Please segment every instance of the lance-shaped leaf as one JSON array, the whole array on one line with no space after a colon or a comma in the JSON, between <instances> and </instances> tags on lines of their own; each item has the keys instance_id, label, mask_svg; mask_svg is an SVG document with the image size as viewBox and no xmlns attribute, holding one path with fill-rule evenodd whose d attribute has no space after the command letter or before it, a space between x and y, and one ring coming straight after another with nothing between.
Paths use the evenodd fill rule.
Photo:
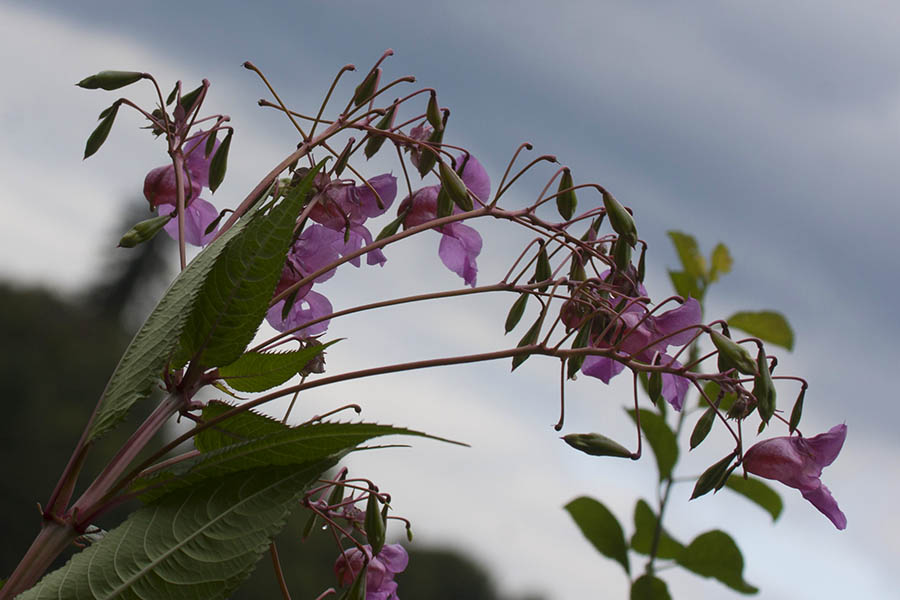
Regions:
<instances>
[{"instance_id":1,"label":"lance-shaped leaf","mask_svg":"<svg viewBox=\"0 0 900 600\"><path fill-rule=\"evenodd\" d=\"M745 311L736 313L727 319L729 326L742 330L764 341L792 350L794 343L794 334L784 315L774 311L763 311L753 312Z\"/></svg>"},{"instance_id":2,"label":"lance-shaped leaf","mask_svg":"<svg viewBox=\"0 0 900 600\"><path fill-rule=\"evenodd\" d=\"M676 560L683 567L701 576L714 578L740 593L753 594L758 592L757 588L744 581L743 576L744 561L741 552L731 537L723 531L715 530L702 534L693 540Z\"/></svg>"},{"instance_id":3,"label":"lance-shaped leaf","mask_svg":"<svg viewBox=\"0 0 900 600\"><path fill-rule=\"evenodd\" d=\"M102 119L87 140L83 158L86 159L98 151L107 138L116 117L119 106L118 101L101 113Z\"/></svg>"},{"instance_id":4,"label":"lance-shaped leaf","mask_svg":"<svg viewBox=\"0 0 900 600\"><path fill-rule=\"evenodd\" d=\"M62 568L47 575L32 589L18 597L22 600L81 600L187 598L198 600L227 598L251 572L273 537L282 529L304 490L317 480L321 473L335 464L337 456L302 466L266 466L212 480L174 492L135 512L121 525L106 534L102 540L76 555Z\"/></svg>"},{"instance_id":5,"label":"lance-shaped leaf","mask_svg":"<svg viewBox=\"0 0 900 600\"><path fill-rule=\"evenodd\" d=\"M110 91L129 85L145 77L145 73L139 72L110 70L106 70L85 78L78 82L76 86L86 89L102 89Z\"/></svg>"},{"instance_id":6,"label":"lance-shaped leaf","mask_svg":"<svg viewBox=\"0 0 900 600\"><path fill-rule=\"evenodd\" d=\"M149 396L155 383L160 377L166 364L178 346L189 315L212 268L230 241L242 232L247 222L242 220L220 237L203 249L176 278L128 346L105 388L89 426L87 441L95 440L111 429L123 418L134 403Z\"/></svg>"},{"instance_id":7,"label":"lance-shaped leaf","mask_svg":"<svg viewBox=\"0 0 900 600\"><path fill-rule=\"evenodd\" d=\"M640 409L640 423L644 438L649 444L654 452L659 472L660 482L668 477L678 458L678 445L674 434L662 416L647 409ZM636 415L634 409L628 409L628 413L636 422Z\"/></svg>"},{"instance_id":8,"label":"lance-shaped leaf","mask_svg":"<svg viewBox=\"0 0 900 600\"><path fill-rule=\"evenodd\" d=\"M316 346L310 346L293 351L268 353L260 352L247 352L231 364L219 368L219 374L233 389L243 392L261 392L280 385L301 371L307 363L318 355L337 340L325 344Z\"/></svg>"},{"instance_id":9,"label":"lance-shaped leaf","mask_svg":"<svg viewBox=\"0 0 900 600\"><path fill-rule=\"evenodd\" d=\"M691 277L695 279L705 279L707 275L707 270L705 258L701 254L696 240L693 236L676 231L667 232L675 247L685 272Z\"/></svg>"},{"instance_id":10,"label":"lance-shaped leaf","mask_svg":"<svg viewBox=\"0 0 900 600\"><path fill-rule=\"evenodd\" d=\"M803 387L792 409L789 422L789 430L791 434L796 430L801 420L806 390L807 388Z\"/></svg>"},{"instance_id":11,"label":"lance-shaped leaf","mask_svg":"<svg viewBox=\"0 0 900 600\"><path fill-rule=\"evenodd\" d=\"M572 349L578 349L586 347L590 338L590 333L593 325L590 320L582 325L572 345ZM570 379L574 378L576 374L580 369L585 359L585 355L579 355L569 358L567 368L567 377Z\"/></svg>"},{"instance_id":12,"label":"lance-shaped leaf","mask_svg":"<svg viewBox=\"0 0 900 600\"><path fill-rule=\"evenodd\" d=\"M313 178L325 162L311 169L300 183L279 203L258 209L249 218L249 222L242 234L232 239L210 273L186 326L177 360L180 365L189 360L199 361L205 367L228 365L237 359L254 336L265 314L280 276L287 252L292 240L296 218L311 187Z\"/></svg>"},{"instance_id":13,"label":"lance-shaped leaf","mask_svg":"<svg viewBox=\"0 0 900 600\"><path fill-rule=\"evenodd\" d=\"M734 475L731 475L727 480L725 486L755 503L768 512L772 517L773 521L777 520L783 509L783 502L779 494L772 489L769 485L759 479L750 477L746 478Z\"/></svg>"},{"instance_id":14,"label":"lance-shaped leaf","mask_svg":"<svg viewBox=\"0 0 900 600\"><path fill-rule=\"evenodd\" d=\"M730 272L733 262L732 258L727 247L723 244L719 243L714 248L711 255L711 265L709 275L710 281L716 281L721 274L726 274Z\"/></svg>"},{"instance_id":15,"label":"lance-shaped leaf","mask_svg":"<svg viewBox=\"0 0 900 600\"><path fill-rule=\"evenodd\" d=\"M227 160L234 129L228 131L224 139L210 161L209 176L209 186L211 191L215 192L224 179L225 174L227 170ZM214 134L209 137L214 140Z\"/></svg>"},{"instance_id":16,"label":"lance-shaped leaf","mask_svg":"<svg viewBox=\"0 0 900 600\"><path fill-rule=\"evenodd\" d=\"M600 553L618 562L625 569L626 573L630 573L630 568L627 548L622 527L614 515L600 502L590 497L579 497L568 503L565 507L584 535Z\"/></svg>"},{"instance_id":17,"label":"lance-shaped leaf","mask_svg":"<svg viewBox=\"0 0 900 600\"><path fill-rule=\"evenodd\" d=\"M630 600L672 600L668 591L666 583L662 580L652 575L644 574L633 582L629 596Z\"/></svg>"},{"instance_id":18,"label":"lance-shaped leaf","mask_svg":"<svg viewBox=\"0 0 900 600\"><path fill-rule=\"evenodd\" d=\"M657 526L658 519L649 505L645 500L641 499L636 504L634 516L635 532L631 539L631 548L640 554L651 555L653 540ZM655 556L661 559L676 559L684 550L684 545L672 538L663 528L660 533Z\"/></svg>"}]
</instances>

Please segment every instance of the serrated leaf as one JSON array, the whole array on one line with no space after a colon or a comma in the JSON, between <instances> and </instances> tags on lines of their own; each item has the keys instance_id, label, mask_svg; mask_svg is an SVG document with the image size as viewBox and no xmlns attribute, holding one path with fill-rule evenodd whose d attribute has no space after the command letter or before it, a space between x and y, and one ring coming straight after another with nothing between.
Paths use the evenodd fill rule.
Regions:
<instances>
[{"instance_id":1,"label":"serrated leaf","mask_svg":"<svg viewBox=\"0 0 900 600\"><path fill-rule=\"evenodd\" d=\"M287 427L278 423L280 430L245 440L225 428L222 438L228 440L228 444L182 461L162 470L154 472L135 481L132 490L146 503L177 489L193 485L202 480L218 478L232 473L255 468L264 465L304 465L333 455L342 454L370 439L387 435L406 435L448 441L425 433L394 426L365 423L347 423L326 422L293 427Z\"/></svg>"},{"instance_id":2,"label":"serrated leaf","mask_svg":"<svg viewBox=\"0 0 900 600\"><path fill-rule=\"evenodd\" d=\"M241 235L232 239L211 271L186 325L176 363L182 364L188 360L198 361L205 367L228 365L237 359L254 336L266 312L282 270L286 255L292 240L296 218L311 187L313 178L325 162L321 162L307 173L303 180L280 202L268 208L260 208L247 218L249 222Z\"/></svg>"},{"instance_id":3,"label":"serrated leaf","mask_svg":"<svg viewBox=\"0 0 900 600\"><path fill-rule=\"evenodd\" d=\"M765 310L756 312L744 311L736 313L727 319L729 326L742 330L753 336L770 343L792 350L794 343L794 334L785 317L779 312Z\"/></svg>"},{"instance_id":4,"label":"serrated leaf","mask_svg":"<svg viewBox=\"0 0 900 600\"><path fill-rule=\"evenodd\" d=\"M223 181L227 170L227 163L228 155L233 134L233 129L228 131L224 139L221 143L210 161L209 174L209 189L214 193Z\"/></svg>"},{"instance_id":5,"label":"serrated leaf","mask_svg":"<svg viewBox=\"0 0 900 600\"><path fill-rule=\"evenodd\" d=\"M116 117L119 106L119 103L115 103L104 112L103 117L101 121L90 135L86 143L83 160L95 154L106 140L110 132Z\"/></svg>"},{"instance_id":6,"label":"serrated leaf","mask_svg":"<svg viewBox=\"0 0 900 600\"><path fill-rule=\"evenodd\" d=\"M95 440L111 429L123 418L134 403L148 397L178 345L189 315L211 270L228 243L244 229L245 222L239 221L236 225L201 251L176 278L128 346L109 380L89 425L87 441Z\"/></svg>"},{"instance_id":7,"label":"serrated leaf","mask_svg":"<svg viewBox=\"0 0 900 600\"><path fill-rule=\"evenodd\" d=\"M564 506L584 535L600 553L618 562L625 569L626 573L630 573L630 567L627 548L622 527L614 515L600 502L592 498L582 496L571 501Z\"/></svg>"},{"instance_id":8,"label":"serrated leaf","mask_svg":"<svg viewBox=\"0 0 900 600\"><path fill-rule=\"evenodd\" d=\"M683 267L685 273L695 279L705 279L707 276L707 271L706 260L700 252L696 239L693 236L676 231L668 231L667 233L672 241Z\"/></svg>"},{"instance_id":9,"label":"serrated leaf","mask_svg":"<svg viewBox=\"0 0 900 600\"><path fill-rule=\"evenodd\" d=\"M756 478L750 478L744 479L743 477L732 475L728 479L725 485L730 489L742 495L758 505L769 513L774 521L778 519L783 509L783 502L779 494L764 482Z\"/></svg>"},{"instance_id":10,"label":"serrated leaf","mask_svg":"<svg viewBox=\"0 0 900 600\"><path fill-rule=\"evenodd\" d=\"M211 428L204 429L194 437L195 447L202 452L208 452L234 444L236 441L252 439L287 430L289 426L274 418L248 409ZM232 404L217 400L211 400L202 410L202 420L209 421L235 408Z\"/></svg>"},{"instance_id":11,"label":"serrated leaf","mask_svg":"<svg viewBox=\"0 0 900 600\"><path fill-rule=\"evenodd\" d=\"M644 574L633 582L630 593L630 600L672 600L664 581L652 575Z\"/></svg>"},{"instance_id":12,"label":"serrated leaf","mask_svg":"<svg viewBox=\"0 0 900 600\"><path fill-rule=\"evenodd\" d=\"M658 468L660 481L669 477L678 457L678 445L674 434L662 416L647 409L640 409L640 418L641 428L645 439L651 447L655 456ZM628 409L628 413L634 421L636 416L634 409Z\"/></svg>"},{"instance_id":13,"label":"serrated leaf","mask_svg":"<svg viewBox=\"0 0 900 600\"><path fill-rule=\"evenodd\" d=\"M521 293L512 306L507 316L505 323L505 334L513 330L518 323L523 315L530 294L526 293Z\"/></svg>"},{"instance_id":14,"label":"serrated leaf","mask_svg":"<svg viewBox=\"0 0 900 600\"><path fill-rule=\"evenodd\" d=\"M164 598L220 599L228 597L251 572L273 537L283 528L291 511L298 506L298 498L323 472L335 464L333 457L300 467L263 467L204 482L172 493L137 511L100 541L74 556L65 566L47 575L32 589L19 596L19 600L108 600L126 598L149 600Z\"/></svg>"},{"instance_id":15,"label":"serrated leaf","mask_svg":"<svg viewBox=\"0 0 900 600\"><path fill-rule=\"evenodd\" d=\"M631 539L631 548L641 554L650 555L652 548L653 539L658 519L649 505L645 500L641 499L636 504L634 516L635 532ZM684 551L684 545L673 538L663 529L660 534L656 555L660 559L675 559Z\"/></svg>"},{"instance_id":16,"label":"serrated leaf","mask_svg":"<svg viewBox=\"0 0 900 600\"><path fill-rule=\"evenodd\" d=\"M716 281L720 275L729 273L733 264L733 260L727 247L723 244L719 243L714 248L711 255L711 265L709 277L710 281Z\"/></svg>"},{"instance_id":17,"label":"serrated leaf","mask_svg":"<svg viewBox=\"0 0 900 600\"><path fill-rule=\"evenodd\" d=\"M262 392L277 386L283 383L299 373L307 363L336 341L336 340L326 344L302 348L294 351L265 353L261 352L247 352L231 364L219 368L219 375L235 390L245 392Z\"/></svg>"},{"instance_id":18,"label":"serrated leaf","mask_svg":"<svg viewBox=\"0 0 900 600\"><path fill-rule=\"evenodd\" d=\"M744 561L741 553L734 541L727 533L719 530L714 530L700 535L691 542L677 560L678 564L691 571L701 576L714 578L740 593L749 594L757 593L758 589L743 580Z\"/></svg>"}]
</instances>

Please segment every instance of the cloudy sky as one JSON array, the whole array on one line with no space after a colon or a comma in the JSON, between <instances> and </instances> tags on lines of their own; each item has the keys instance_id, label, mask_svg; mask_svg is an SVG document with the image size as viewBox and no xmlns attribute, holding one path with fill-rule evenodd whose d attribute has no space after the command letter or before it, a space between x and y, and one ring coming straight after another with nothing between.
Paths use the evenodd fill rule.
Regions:
<instances>
[{"instance_id":1,"label":"cloudy sky","mask_svg":"<svg viewBox=\"0 0 900 600\"><path fill-rule=\"evenodd\" d=\"M775 527L761 510L726 492L687 504L690 486L676 489L668 529L683 540L719 526L734 534L746 557L745 579L761 587L763 598L889 597L896 592L891 573L900 552L898 405L896 400L898 258L897 254L900 124L900 9L892 2L757 2L749 4L568 2L565 10L542 2L267 2L117 2L26 2L0 1L0 44L5 82L0 92L0 203L0 277L73 291L91 281L116 242L118 217L125 202L139 202L144 173L165 161L163 145L139 130L136 117L122 115L105 147L87 163L80 160L84 141L112 95L77 89L72 83L103 68L151 71L167 86L180 77L189 88L205 76L212 82L209 111L229 113L237 129L228 178L214 199L219 206L232 206L298 142L286 121L255 106L265 90L240 64L249 59L264 69L290 106L312 112L336 70L348 62L364 68L390 47L397 53L385 67L389 75L413 74L451 108L452 140L465 145L487 166L496 184L514 147L527 140L571 167L577 179L599 181L636 212L641 236L651 244L648 286L656 295L669 293L664 271L676 263L664 233L672 228L695 234L707 252L719 240L731 247L736 267L711 293L707 317L724 317L739 309L775 308L788 314L797 335L796 349L779 367L810 379L804 430L813 433L845 421L850 429L843 454L823 475L849 520L848 530L839 533L793 490L785 489L786 513ZM465 546L507 591L537 590L556 600L584 595L624 599L628 583L618 567L595 554L560 507L582 493L601 498L629 527L636 497L654 498L655 465L650 461L624 465L588 459L565 448L549 425L556 420L556 365L534 358L510 377L506 363L424 372L344 385L313 395L304 411L350 400L364 403L367 416L470 442L469 450L434 444L355 457L350 467L390 489L401 512L414 520L420 541ZM502 327L509 297L383 311L375 316L335 322L330 333L347 338L329 355L332 368L346 369L504 347ZM416 246L395 248L386 267L340 274L322 288L340 308L371 298L455 287L460 282L438 263L436 235ZM623 440L631 435L623 411L627 390L581 380L570 388L569 431L601 430ZM509 259L507 234L487 226L479 282L499 280ZM671 571L665 574L674 597L722 598L720 584ZM705 445L686 461L686 476L719 458L721 452ZM539 193L533 180L511 195L512 205L527 203ZM379 157L371 166L373 175L396 166ZM146 90L135 89L137 99L153 102Z\"/></svg>"}]
</instances>

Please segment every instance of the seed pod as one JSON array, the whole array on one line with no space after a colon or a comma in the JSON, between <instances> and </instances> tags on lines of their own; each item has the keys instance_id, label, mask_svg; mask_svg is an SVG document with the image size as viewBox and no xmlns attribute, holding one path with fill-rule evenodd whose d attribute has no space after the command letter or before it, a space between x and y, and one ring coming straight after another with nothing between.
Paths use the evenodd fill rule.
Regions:
<instances>
[{"instance_id":1,"label":"seed pod","mask_svg":"<svg viewBox=\"0 0 900 600\"><path fill-rule=\"evenodd\" d=\"M347 164L355 139L350 137L345 147L337 159L334 168L334 175L339 178Z\"/></svg>"},{"instance_id":2,"label":"seed pod","mask_svg":"<svg viewBox=\"0 0 900 600\"><path fill-rule=\"evenodd\" d=\"M768 366L764 349L760 347L757 358L757 373L754 379L754 385L752 393L757 400L757 409L764 423L768 423L775 411L775 389Z\"/></svg>"},{"instance_id":3,"label":"seed pod","mask_svg":"<svg viewBox=\"0 0 900 600\"><path fill-rule=\"evenodd\" d=\"M648 390L648 394L652 402L657 403L661 400L662 392L662 377L660 372L654 371L649 375Z\"/></svg>"},{"instance_id":4,"label":"seed pod","mask_svg":"<svg viewBox=\"0 0 900 600\"><path fill-rule=\"evenodd\" d=\"M697 422L690 436L690 448L691 450L698 446L707 436L710 431L717 413L716 409L713 407L709 407Z\"/></svg>"},{"instance_id":5,"label":"seed pod","mask_svg":"<svg viewBox=\"0 0 900 600\"><path fill-rule=\"evenodd\" d=\"M587 454L595 456L608 456L626 458L631 458L632 454L628 449L611 439L599 433L589 433L585 434L569 434L561 438L572 447Z\"/></svg>"},{"instance_id":6,"label":"seed pod","mask_svg":"<svg viewBox=\"0 0 900 600\"><path fill-rule=\"evenodd\" d=\"M523 315L530 294L526 293L521 293L512 306L507 316L505 323L505 334L513 330L518 323Z\"/></svg>"},{"instance_id":7,"label":"seed pod","mask_svg":"<svg viewBox=\"0 0 900 600\"><path fill-rule=\"evenodd\" d=\"M571 189L574 185L572 176L570 171L567 167L562 174L558 188L556 200L558 211L562 218L568 221L573 217L577 206L577 197L575 191Z\"/></svg>"},{"instance_id":8,"label":"seed pod","mask_svg":"<svg viewBox=\"0 0 900 600\"><path fill-rule=\"evenodd\" d=\"M542 243L537 259L535 275L535 282L538 283L551 279L552 275L552 269L546 249L546 245ZM540 292L544 292L547 290L549 283L538 288Z\"/></svg>"},{"instance_id":9,"label":"seed pod","mask_svg":"<svg viewBox=\"0 0 900 600\"><path fill-rule=\"evenodd\" d=\"M227 168L227 161L232 137L234 129L230 129L221 143L210 161L209 176L209 189L214 193L224 179Z\"/></svg>"},{"instance_id":10,"label":"seed pod","mask_svg":"<svg viewBox=\"0 0 900 600\"><path fill-rule=\"evenodd\" d=\"M441 161L439 165L440 178L442 183L442 189L446 189L455 204L463 211L469 211L473 209L473 204L465 184L457 173L446 163Z\"/></svg>"},{"instance_id":11,"label":"seed pod","mask_svg":"<svg viewBox=\"0 0 900 600\"><path fill-rule=\"evenodd\" d=\"M725 371L731 368L735 368L741 373L748 375L756 375L756 363L748 352L741 346L719 332L711 331L711 337L712 341L719 353L719 365L720 371Z\"/></svg>"},{"instance_id":12,"label":"seed pod","mask_svg":"<svg viewBox=\"0 0 900 600\"><path fill-rule=\"evenodd\" d=\"M637 235L635 223L630 213L610 194L604 190L602 194L603 202L611 225L614 231L632 247L637 243Z\"/></svg>"},{"instance_id":13,"label":"seed pod","mask_svg":"<svg viewBox=\"0 0 900 600\"><path fill-rule=\"evenodd\" d=\"M417 168L421 176L423 177L430 172L437 162L437 153L430 150L423 150L419 156ZM427 140L428 145L438 149L442 141L444 129L434 129Z\"/></svg>"},{"instance_id":14,"label":"seed pod","mask_svg":"<svg viewBox=\"0 0 900 600\"><path fill-rule=\"evenodd\" d=\"M372 133L364 149L364 153L367 159L375 155L380 149L386 139L385 135L376 134ZM376 129L384 131L392 127L394 119L396 104L393 104L375 126Z\"/></svg>"},{"instance_id":15,"label":"seed pod","mask_svg":"<svg viewBox=\"0 0 900 600\"><path fill-rule=\"evenodd\" d=\"M436 93L432 91L427 105L426 114L427 120L434 130L438 130L443 129L442 115L436 97Z\"/></svg>"},{"instance_id":16,"label":"seed pod","mask_svg":"<svg viewBox=\"0 0 900 600\"><path fill-rule=\"evenodd\" d=\"M86 144L83 158L85 159L97 152L107 138L116 117L119 106L118 101L101 113L102 120L88 138Z\"/></svg>"},{"instance_id":17,"label":"seed pod","mask_svg":"<svg viewBox=\"0 0 900 600\"><path fill-rule=\"evenodd\" d=\"M375 92L379 83L382 70L378 68L369 73L369 75L359 84L355 90L353 98L353 102L355 106L360 106L371 98Z\"/></svg>"},{"instance_id":18,"label":"seed pod","mask_svg":"<svg viewBox=\"0 0 900 600\"><path fill-rule=\"evenodd\" d=\"M735 455L732 453L727 456L710 467L699 477L696 483L691 496L691 500L706 494L714 489L719 489L727 476L729 467Z\"/></svg>"},{"instance_id":19,"label":"seed pod","mask_svg":"<svg viewBox=\"0 0 900 600\"><path fill-rule=\"evenodd\" d=\"M163 215L142 221L134 225L120 240L118 246L121 247L130 248L151 239L176 215L176 210L166 215Z\"/></svg>"},{"instance_id":20,"label":"seed pod","mask_svg":"<svg viewBox=\"0 0 900 600\"><path fill-rule=\"evenodd\" d=\"M370 545L371 545L373 554L377 555L384 546L386 531L384 519L381 512L378 499L377 494L370 492L367 504L365 519L365 524L366 534Z\"/></svg>"},{"instance_id":21,"label":"seed pod","mask_svg":"<svg viewBox=\"0 0 900 600\"><path fill-rule=\"evenodd\" d=\"M805 386L801 391L793 407L789 422L789 430L791 434L796 430L801 419L806 390Z\"/></svg>"},{"instance_id":22,"label":"seed pod","mask_svg":"<svg viewBox=\"0 0 900 600\"><path fill-rule=\"evenodd\" d=\"M613 252L613 256L615 265L618 270L623 271L627 270L631 263L632 249L626 239L620 236L614 243Z\"/></svg>"},{"instance_id":23,"label":"seed pod","mask_svg":"<svg viewBox=\"0 0 900 600\"><path fill-rule=\"evenodd\" d=\"M139 72L107 70L85 78L78 82L76 86L86 89L103 89L109 91L122 88L147 76L143 73Z\"/></svg>"}]
</instances>

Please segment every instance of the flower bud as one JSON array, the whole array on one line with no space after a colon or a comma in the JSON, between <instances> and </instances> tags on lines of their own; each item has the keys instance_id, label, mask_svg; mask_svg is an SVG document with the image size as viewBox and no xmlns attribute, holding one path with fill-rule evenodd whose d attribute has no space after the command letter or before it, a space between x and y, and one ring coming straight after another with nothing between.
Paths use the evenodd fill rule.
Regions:
<instances>
[{"instance_id":1,"label":"flower bud","mask_svg":"<svg viewBox=\"0 0 900 600\"><path fill-rule=\"evenodd\" d=\"M373 553L377 555L384 546L386 533L385 523L380 508L377 494L370 492L368 499L365 520L365 524L366 534Z\"/></svg>"},{"instance_id":2,"label":"flower bud","mask_svg":"<svg viewBox=\"0 0 900 600\"><path fill-rule=\"evenodd\" d=\"M439 130L443 128L442 115L436 97L436 93L432 91L427 105L426 114L427 120L434 130Z\"/></svg>"},{"instance_id":3,"label":"flower bud","mask_svg":"<svg viewBox=\"0 0 900 600\"><path fill-rule=\"evenodd\" d=\"M632 248L624 237L620 236L614 244L613 251L613 256L615 265L618 270L623 271L627 270L631 263Z\"/></svg>"},{"instance_id":4,"label":"flower bud","mask_svg":"<svg viewBox=\"0 0 900 600\"><path fill-rule=\"evenodd\" d=\"M729 467L734 458L734 452L727 456L710 467L698 478L694 488L690 499L692 500L705 494L713 490L717 490L721 488L730 472Z\"/></svg>"},{"instance_id":5,"label":"flower bud","mask_svg":"<svg viewBox=\"0 0 900 600\"><path fill-rule=\"evenodd\" d=\"M605 189L602 193L603 201L607 216L614 231L632 247L637 243L637 235L635 223L630 213L608 192Z\"/></svg>"},{"instance_id":6,"label":"flower bud","mask_svg":"<svg viewBox=\"0 0 900 600\"><path fill-rule=\"evenodd\" d=\"M757 401L757 409L763 422L767 424L774 413L775 409L775 399L776 393L769 369L764 349L760 347L757 358L757 373L754 379L754 387L752 392Z\"/></svg>"},{"instance_id":7,"label":"flower bud","mask_svg":"<svg viewBox=\"0 0 900 600\"><path fill-rule=\"evenodd\" d=\"M567 221L573 217L577 206L577 197L574 190L571 189L574 185L570 169L565 168L561 177L557 193L556 202L559 214Z\"/></svg>"},{"instance_id":8,"label":"flower bud","mask_svg":"<svg viewBox=\"0 0 900 600\"><path fill-rule=\"evenodd\" d=\"M78 82L76 86L86 89L103 89L109 91L121 88L137 81L145 77L145 73L126 71L106 70L85 78Z\"/></svg>"},{"instance_id":9,"label":"flower bud","mask_svg":"<svg viewBox=\"0 0 900 600\"><path fill-rule=\"evenodd\" d=\"M598 433L590 433L586 434L569 434L561 438L572 447L587 454L595 456L607 456L627 458L632 458L632 454L628 449L609 438Z\"/></svg>"},{"instance_id":10,"label":"flower bud","mask_svg":"<svg viewBox=\"0 0 900 600\"><path fill-rule=\"evenodd\" d=\"M711 337L712 341L719 353L719 367L720 371L726 371L732 368L736 369L741 373L748 375L755 375L757 371L756 367L756 363L748 352L741 346L719 332L711 331Z\"/></svg>"},{"instance_id":11,"label":"flower bud","mask_svg":"<svg viewBox=\"0 0 900 600\"><path fill-rule=\"evenodd\" d=\"M375 155L380 149L386 138L384 135L371 133L364 149L364 153L367 159ZM392 127L394 119L396 104L393 104L387 111L380 120L376 123L375 128L382 131L390 129Z\"/></svg>"},{"instance_id":12,"label":"flower bud","mask_svg":"<svg viewBox=\"0 0 900 600\"><path fill-rule=\"evenodd\" d=\"M118 246L128 248L134 247L153 238L177 213L174 211L166 215L159 216L139 222L120 239Z\"/></svg>"},{"instance_id":13,"label":"flower bud","mask_svg":"<svg viewBox=\"0 0 900 600\"><path fill-rule=\"evenodd\" d=\"M359 84L355 90L353 98L353 102L355 106L360 106L371 98L375 92L379 83L382 70L378 68L369 73L369 75Z\"/></svg>"}]
</instances>

